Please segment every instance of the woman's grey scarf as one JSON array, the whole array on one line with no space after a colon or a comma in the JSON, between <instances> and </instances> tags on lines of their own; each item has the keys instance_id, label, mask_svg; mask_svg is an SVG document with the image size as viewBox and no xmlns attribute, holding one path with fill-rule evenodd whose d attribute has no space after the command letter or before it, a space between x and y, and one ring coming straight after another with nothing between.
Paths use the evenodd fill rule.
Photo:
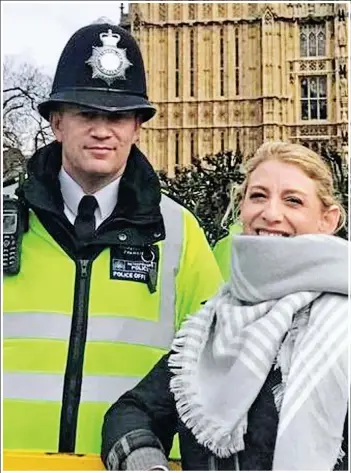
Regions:
<instances>
[{"instance_id":1,"label":"woman's grey scarf","mask_svg":"<svg viewBox=\"0 0 351 473\"><path fill-rule=\"evenodd\" d=\"M341 445L348 398L348 243L338 237L322 235L304 235L291 238L235 235L233 239L232 279L210 300L197 313L186 320L177 334L172 347L175 352L169 359L169 366L174 375L170 383L180 417L199 442L220 457L226 457L245 448L244 435L247 430L247 413L260 391L272 366L276 363L282 368L282 384L275 393L279 411L279 422L273 462L273 470L331 470L336 463Z\"/></svg>"}]
</instances>

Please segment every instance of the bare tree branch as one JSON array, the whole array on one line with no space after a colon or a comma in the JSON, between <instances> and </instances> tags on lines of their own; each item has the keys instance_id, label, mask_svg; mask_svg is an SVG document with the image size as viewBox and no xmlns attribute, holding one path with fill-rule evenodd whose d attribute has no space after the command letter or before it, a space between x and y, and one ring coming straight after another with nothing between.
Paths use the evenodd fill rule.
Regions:
<instances>
[{"instance_id":1,"label":"bare tree branch","mask_svg":"<svg viewBox=\"0 0 351 473\"><path fill-rule=\"evenodd\" d=\"M48 97L51 83L51 78L30 63L24 62L16 64L13 60L5 56L3 65L3 150L17 149L21 154L21 156L29 156L38 148L50 142L53 138L50 126L39 114L37 110L38 104ZM8 153L6 159L15 159L15 164L8 163L3 167L11 172L19 166L25 165L25 159L18 159L19 153Z\"/></svg>"}]
</instances>

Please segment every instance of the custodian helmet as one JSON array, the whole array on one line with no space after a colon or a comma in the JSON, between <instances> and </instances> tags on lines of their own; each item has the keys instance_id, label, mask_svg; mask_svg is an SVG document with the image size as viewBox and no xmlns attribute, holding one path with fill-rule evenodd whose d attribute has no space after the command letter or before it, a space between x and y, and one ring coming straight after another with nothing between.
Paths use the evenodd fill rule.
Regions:
<instances>
[{"instance_id":1,"label":"custodian helmet","mask_svg":"<svg viewBox=\"0 0 351 473\"><path fill-rule=\"evenodd\" d=\"M148 100L147 94L145 73L143 61L139 47L134 38L123 28L107 21L102 23L95 23L79 29L70 39L62 52L57 68L49 100L40 104L38 108L41 115L48 120L51 112L61 103L67 103L87 107L92 109L110 112L130 111L134 110L140 113L145 122L154 116L156 110Z\"/></svg>"}]
</instances>

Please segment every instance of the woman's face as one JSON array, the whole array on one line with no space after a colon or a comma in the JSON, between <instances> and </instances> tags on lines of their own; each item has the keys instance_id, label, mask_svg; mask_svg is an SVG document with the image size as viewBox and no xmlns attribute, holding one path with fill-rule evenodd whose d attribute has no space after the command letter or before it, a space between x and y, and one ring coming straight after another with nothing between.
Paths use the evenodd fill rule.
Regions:
<instances>
[{"instance_id":1,"label":"woman's face","mask_svg":"<svg viewBox=\"0 0 351 473\"><path fill-rule=\"evenodd\" d=\"M318 196L315 182L310 178L296 165L272 159L262 162L251 174L244 199L241 205L241 217L244 233L259 235L274 235L287 237L310 233L322 233L333 234L338 223L339 213L337 206L333 206L329 209L324 208Z\"/></svg>"}]
</instances>

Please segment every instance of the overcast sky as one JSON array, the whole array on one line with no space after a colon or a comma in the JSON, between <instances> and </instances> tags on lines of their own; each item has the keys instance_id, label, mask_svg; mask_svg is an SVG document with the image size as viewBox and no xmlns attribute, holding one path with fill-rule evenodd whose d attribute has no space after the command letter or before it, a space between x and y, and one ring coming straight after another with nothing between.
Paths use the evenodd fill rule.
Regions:
<instances>
[{"instance_id":1,"label":"overcast sky","mask_svg":"<svg viewBox=\"0 0 351 473\"><path fill-rule=\"evenodd\" d=\"M26 60L40 67L47 73L53 75L61 52L71 35L78 29L96 20L103 15L118 23L120 16L120 2L112 1L76 1L69 0L61 2L47 1L23 1L1 1L1 8L2 12L1 19L1 44L2 56L11 55L20 60ZM124 2L126 12L128 2Z\"/></svg>"}]
</instances>

